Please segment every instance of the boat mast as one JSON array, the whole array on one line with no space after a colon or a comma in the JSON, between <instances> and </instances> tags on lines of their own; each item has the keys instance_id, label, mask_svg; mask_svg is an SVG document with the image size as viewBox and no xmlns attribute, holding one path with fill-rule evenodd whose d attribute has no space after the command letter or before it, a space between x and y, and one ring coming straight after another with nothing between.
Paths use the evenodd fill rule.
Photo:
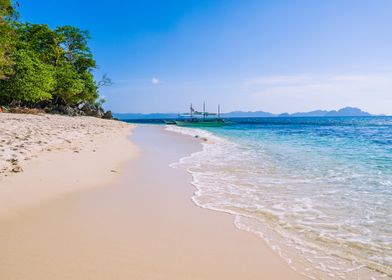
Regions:
<instances>
[{"instance_id":1,"label":"boat mast","mask_svg":"<svg viewBox=\"0 0 392 280\"><path fill-rule=\"evenodd\" d=\"M205 105L205 102L203 102L203 117L204 121L206 117Z\"/></svg>"},{"instance_id":2,"label":"boat mast","mask_svg":"<svg viewBox=\"0 0 392 280\"><path fill-rule=\"evenodd\" d=\"M218 118L220 118L220 104L218 104Z\"/></svg>"},{"instance_id":3,"label":"boat mast","mask_svg":"<svg viewBox=\"0 0 392 280\"><path fill-rule=\"evenodd\" d=\"M191 102L190 107L190 115L192 119L193 117L193 107Z\"/></svg>"}]
</instances>

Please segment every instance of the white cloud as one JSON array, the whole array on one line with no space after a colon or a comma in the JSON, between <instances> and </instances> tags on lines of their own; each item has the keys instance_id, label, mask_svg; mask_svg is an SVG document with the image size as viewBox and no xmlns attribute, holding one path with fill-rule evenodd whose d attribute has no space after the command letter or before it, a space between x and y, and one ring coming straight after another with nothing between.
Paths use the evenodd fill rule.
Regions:
<instances>
[{"instance_id":1,"label":"white cloud","mask_svg":"<svg viewBox=\"0 0 392 280\"><path fill-rule=\"evenodd\" d=\"M153 77L151 82L152 82L153 85L156 85L160 83L160 81L157 77Z\"/></svg>"}]
</instances>

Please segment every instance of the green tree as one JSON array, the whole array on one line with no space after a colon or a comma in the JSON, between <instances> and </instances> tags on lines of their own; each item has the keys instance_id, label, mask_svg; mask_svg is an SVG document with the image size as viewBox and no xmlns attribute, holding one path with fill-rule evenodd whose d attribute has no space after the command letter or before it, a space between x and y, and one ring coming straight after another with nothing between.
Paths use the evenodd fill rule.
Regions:
<instances>
[{"instance_id":1,"label":"green tree","mask_svg":"<svg viewBox=\"0 0 392 280\"><path fill-rule=\"evenodd\" d=\"M89 72L85 72L81 73L81 75L82 80L83 78L84 84L84 88L82 94L82 101L87 101L91 103L94 103L99 97L98 91L98 87L94 79L94 76Z\"/></svg>"},{"instance_id":2,"label":"green tree","mask_svg":"<svg viewBox=\"0 0 392 280\"><path fill-rule=\"evenodd\" d=\"M12 5L10 0L0 0L0 80L7 78L7 76L11 74L13 69L12 70L13 62L11 58L11 54L13 50L14 46L15 38L15 34L14 29L12 25L12 17L15 12Z\"/></svg>"},{"instance_id":3,"label":"green tree","mask_svg":"<svg viewBox=\"0 0 392 280\"><path fill-rule=\"evenodd\" d=\"M59 45L63 52L63 63L59 66L56 67L56 73L57 86L54 92L55 99L63 101L69 104L75 104L83 101L87 101L93 103L98 97L98 88L91 71L96 67L96 63L88 46L88 41L90 38L89 33L72 26L63 26L57 28L55 31L59 39Z\"/></svg>"},{"instance_id":4,"label":"green tree","mask_svg":"<svg viewBox=\"0 0 392 280\"><path fill-rule=\"evenodd\" d=\"M73 65L78 72L80 73L94 69L96 67L96 63L88 46L88 40L91 38L88 32L72 26L63 26L58 28L54 31L59 35L60 41L60 45L64 51L65 61L69 64Z\"/></svg>"},{"instance_id":5,"label":"green tree","mask_svg":"<svg viewBox=\"0 0 392 280\"><path fill-rule=\"evenodd\" d=\"M54 30L45 24L19 23L17 19L17 15L10 0L0 0L0 103L20 103L27 105L43 101L72 105L85 101L94 104L99 97L99 87L107 83L108 79L104 80L103 84L95 82L92 71L96 67L96 63L88 46L88 41L90 37L88 32L72 26L65 26L59 27Z\"/></svg>"},{"instance_id":6,"label":"green tree","mask_svg":"<svg viewBox=\"0 0 392 280\"><path fill-rule=\"evenodd\" d=\"M0 23L0 80L5 79L10 75L12 74L13 70L13 64L14 64L11 58L11 55L13 51L14 47L14 42L15 34L13 29L11 26L4 23Z\"/></svg>"},{"instance_id":7,"label":"green tree","mask_svg":"<svg viewBox=\"0 0 392 280\"><path fill-rule=\"evenodd\" d=\"M42 62L39 58L33 51L21 49L14 52L12 58L15 63L14 66L15 73L6 80L0 80L0 103L9 103L13 102L24 103L34 103L51 99L52 97L51 92L54 90L55 82L53 75L53 67Z\"/></svg>"},{"instance_id":8,"label":"green tree","mask_svg":"<svg viewBox=\"0 0 392 280\"><path fill-rule=\"evenodd\" d=\"M0 15L1 19L4 19L4 17L8 17L12 16L15 12L14 7L13 9L12 1L10 0L0 0Z\"/></svg>"},{"instance_id":9,"label":"green tree","mask_svg":"<svg viewBox=\"0 0 392 280\"><path fill-rule=\"evenodd\" d=\"M77 71L70 65L65 65L56 69L55 74L56 85L54 89L53 94L56 103L75 104L83 100L82 95L84 88L84 82Z\"/></svg>"},{"instance_id":10,"label":"green tree","mask_svg":"<svg viewBox=\"0 0 392 280\"><path fill-rule=\"evenodd\" d=\"M44 24L37 24L26 23L18 25L18 31L19 43L23 45L24 48L28 48L32 50L37 53L42 61L46 63L54 66L58 66L64 63L64 51L60 45L60 37L54 30L50 29L48 25Z\"/></svg>"}]
</instances>

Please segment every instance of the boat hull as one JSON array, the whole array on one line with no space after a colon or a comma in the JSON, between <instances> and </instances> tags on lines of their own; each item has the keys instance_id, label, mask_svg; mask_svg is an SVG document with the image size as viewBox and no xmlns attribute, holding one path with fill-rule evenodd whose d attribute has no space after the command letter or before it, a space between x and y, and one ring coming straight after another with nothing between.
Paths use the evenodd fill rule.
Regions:
<instances>
[{"instance_id":1,"label":"boat hull","mask_svg":"<svg viewBox=\"0 0 392 280\"><path fill-rule=\"evenodd\" d=\"M223 126L228 124L223 121L175 121L176 125L180 126L193 127L218 127Z\"/></svg>"}]
</instances>

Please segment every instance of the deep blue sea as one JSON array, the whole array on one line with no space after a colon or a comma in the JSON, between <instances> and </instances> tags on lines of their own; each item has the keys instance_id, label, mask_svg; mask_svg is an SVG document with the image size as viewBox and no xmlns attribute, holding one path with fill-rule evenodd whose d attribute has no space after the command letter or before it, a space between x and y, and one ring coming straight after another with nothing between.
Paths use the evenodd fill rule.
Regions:
<instances>
[{"instance_id":1,"label":"deep blue sea","mask_svg":"<svg viewBox=\"0 0 392 280\"><path fill-rule=\"evenodd\" d=\"M347 117L313 118L267 118L233 119L232 124L224 127L199 129L168 126L167 129L185 134L207 138L202 151L180 160L173 167L187 169L193 176L193 183L197 189L193 199L196 204L202 207L235 214L235 223L237 227L259 235L295 269L315 279L392 279L392 117Z\"/></svg>"}]
</instances>

